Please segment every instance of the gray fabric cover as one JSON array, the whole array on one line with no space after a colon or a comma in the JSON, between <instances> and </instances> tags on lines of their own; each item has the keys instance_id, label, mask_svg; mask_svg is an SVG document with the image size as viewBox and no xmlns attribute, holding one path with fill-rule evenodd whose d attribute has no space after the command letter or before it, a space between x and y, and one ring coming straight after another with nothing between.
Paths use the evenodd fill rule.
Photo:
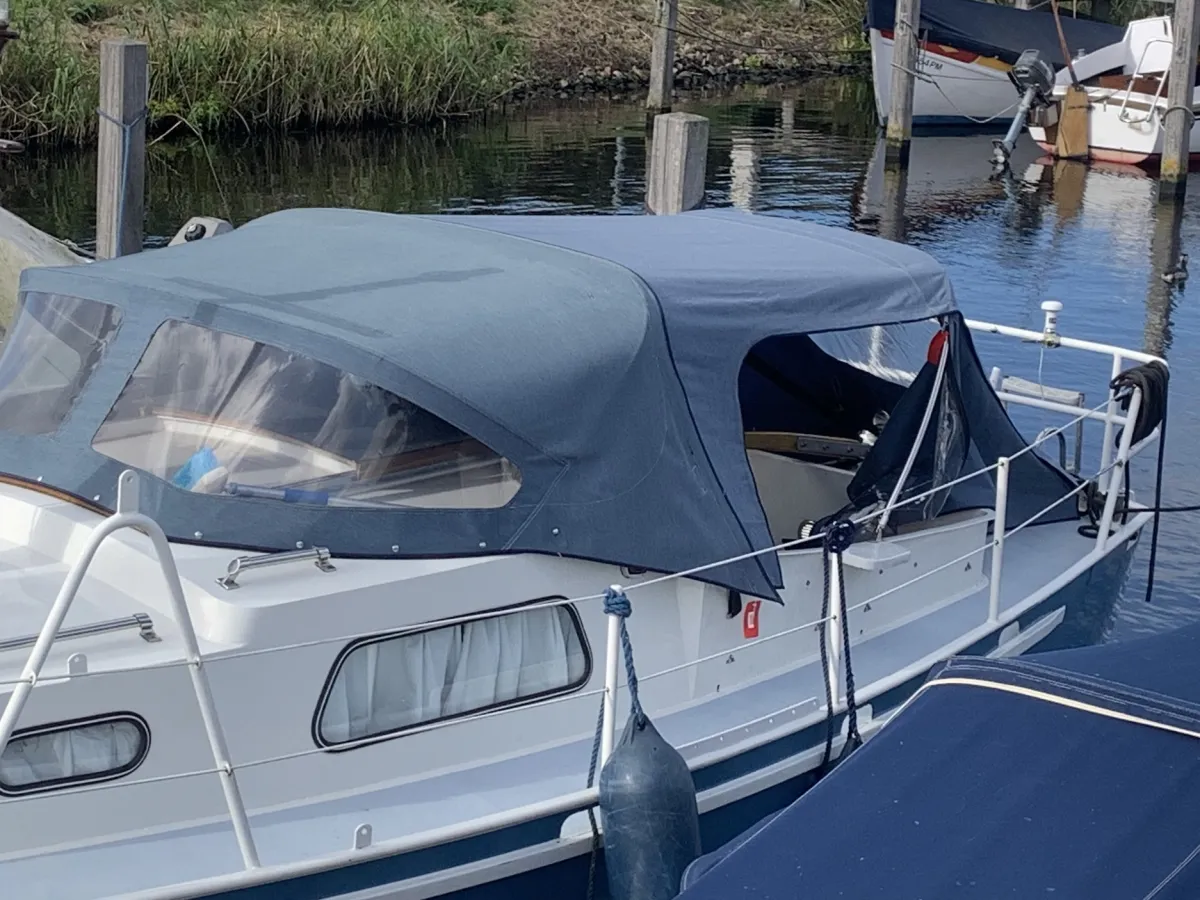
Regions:
<instances>
[{"instance_id":1,"label":"gray fabric cover","mask_svg":"<svg viewBox=\"0 0 1200 900\"><path fill-rule=\"evenodd\" d=\"M364 377L430 410L514 461L522 472L522 490L500 510L342 509L188 493L156 479L144 478L141 504L173 537L248 547L291 549L301 540L343 555L454 556L511 550L552 553L674 572L771 545L746 458L737 395L739 367L750 348L764 337L916 320L954 311L953 293L941 267L923 252L891 242L789 219L710 210L671 217L490 216L422 217L306 208L268 215L218 238L84 266L26 270L21 289L83 297L117 305L124 316L116 337L58 436L0 435L0 468L113 505L119 464L91 450L90 441L155 330L166 319L179 318L290 349ZM708 571L707 581L771 598L781 582L777 560L770 554Z\"/></svg>"}]
</instances>

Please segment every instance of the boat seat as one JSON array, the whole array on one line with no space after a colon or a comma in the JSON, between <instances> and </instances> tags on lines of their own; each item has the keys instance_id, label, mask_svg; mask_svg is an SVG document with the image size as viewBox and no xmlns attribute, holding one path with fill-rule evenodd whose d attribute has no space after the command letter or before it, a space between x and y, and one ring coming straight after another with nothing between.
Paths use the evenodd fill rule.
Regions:
<instances>
[{"instance_id":1,"label":"boat seat","mask_svg":"<svg viewBox=\"0 0 1200 900\"><path fill-rule=\"evenodd\" d=\"M772 538L779 542L794 540L801 522L815 520L838 511L847 504L847 486L853 476L853 470L842 469L795 457L748 447L747 457Z\"/></svg>"}]
</instances>

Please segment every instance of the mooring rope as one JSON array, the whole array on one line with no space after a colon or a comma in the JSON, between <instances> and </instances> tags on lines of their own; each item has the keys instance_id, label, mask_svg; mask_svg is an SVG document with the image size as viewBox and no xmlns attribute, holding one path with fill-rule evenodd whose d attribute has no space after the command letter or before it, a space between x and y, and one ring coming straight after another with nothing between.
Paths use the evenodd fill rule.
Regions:
<instances>
[{"instance_id":1,"label":"mooring rope","mask_svg":"<svg viewBox=\"0 0 1200 900\"><path fill-rule=\"evenodd\" d=\"M826 621L830 615L831 599L836 600L840 621L843 658L846 677L847 735L842 755L850 753L863 742L858 727L854 677L851 658L850 639L842 555L854 542L858 529L850 520L840 520L829 525L822 543L824 574L824 587L821 618ZM836 700L829 669L827 627L821 627L819 634L819 645L827 709L825 747L820 769L824 769L831 761L834 730ZM838 596L833 599L831 587L834 565L838 575Z\"/></svg>"},{"instance_id":2,"label":"mooring rope","mask_svg":"<svg viewBox=\"0 0 1200 900\"><path fill-rule=\"evenodd\" d=\"M637 729L641 730L647 722L639 697L638 680L636 672L631 641L629 637L626 622L632 611L631 603L623 590L615 585L604 591L604 611L607 616L616 616L619 620L619 633L626 673L627 688L630 696L630 715ZM594 807L589 806L587 811L592 837L586 900L592 900L594 895L596 866L601 843ZM604 703L607 698L604 694L597 719L586 785L589 789L594 785L597 774L604 724ZM611 701L615 704L615 696Z\"/></svg>"}]
</instances>

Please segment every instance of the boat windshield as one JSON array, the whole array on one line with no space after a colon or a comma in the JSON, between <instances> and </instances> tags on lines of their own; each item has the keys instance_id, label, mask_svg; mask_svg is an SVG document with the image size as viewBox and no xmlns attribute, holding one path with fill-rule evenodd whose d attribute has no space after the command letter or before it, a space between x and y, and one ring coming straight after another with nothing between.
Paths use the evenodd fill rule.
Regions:
<instances>
[{"instance_id":1,"label":"boat windshield","mask_svg":"<svg viewBox=\"0 0 1200 900\"><path fill-rule=\"evenodd\" d=\"M189 323L169 321L161 325L92 443L96 451L193 491L255 497L307 504L365 507L497 508L506 504L520 488L520 474L513 464L454 426L410 402L359 377L291 351Z\"/></svg>"},{"instance_id":2,"label":"boat windshield","mask_svg":"<svg viewBox=\"0 0 1200 900\"><path fill-rule=\"evenodd\" d=\"M115 307L89 300L31 292L23 295L0 360L0 429L22 434L49 434L57 431L101 358L118 325L120 314Z\"/></svg>"}]
</instances>

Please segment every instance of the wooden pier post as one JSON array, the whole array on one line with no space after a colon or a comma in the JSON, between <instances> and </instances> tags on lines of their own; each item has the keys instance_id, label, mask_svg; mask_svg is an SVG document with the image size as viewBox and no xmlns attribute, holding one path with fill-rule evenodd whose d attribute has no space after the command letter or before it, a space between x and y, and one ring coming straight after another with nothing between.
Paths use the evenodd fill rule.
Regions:
<instances>
[{"instance_id":1,"label":"wooden pier post","mask_svg":"<svg viewBox=\"0 0 1200 900\"><path fill-rule=\"evenodd\" d=\"M101 45L98 172L97 185L97 259L106 259L142 250L145 189L145 158L146 110L148 99L148 51L146 42L122 38L103 41Z\"/></svg>"},{"instance_id":2,"label":"wooden pier post","mask_svg":"<svg viewBox=\"0 0 1200 900\"><path fill-rule=\"evenodd\" d=\"M668 113L656 116L654 120L647 179L647 205L652 214L667 215L688 211L699 206L703 203L709 131L709 120L701 116L685 113Z\"/></svg>"},{"instance_id":3,"label":"wooden pier post","mask_svg":"<svg viewBox=\"0 0 1200 900\"><path fill-rule=\"evenodd\" d=\"M1193 110L1194 75L1197 61L1197 44L1200 39L1196 9L1197 0L1176 0L1173 16L1173 51L1168 83L1168 107L1164 115L1163 149L1160 169L1159 200L1165 202L1180 202L1186 193L1190 138L1194 119Z\"/></svg>"},{"instance_id":4,"label":"wooden pier post","mask_svg":"<svg viewBox=\"0 0 1200 900\"><path fill-rule=\"evenodd\" d=\"M893 69L891 75L890 108L887 122L885 163L888 168L907 167L910 149L915 75L918 59L918 30L920 19L920 0L896 0L893 33Z\"/></svg>"},{"instance_id":5,"label":"wooden pier post","mask_svg":"<svg viewBox=\"0 0 1200 900\"><path fill-rule=\"evenodd\" d=\"M652 53L651 58L649 92L646 104L647 114L650 118L671 109L673 89L673 70L675 58L678 0L655 0L655 15Z\"/></svg>"}]
</instances>

